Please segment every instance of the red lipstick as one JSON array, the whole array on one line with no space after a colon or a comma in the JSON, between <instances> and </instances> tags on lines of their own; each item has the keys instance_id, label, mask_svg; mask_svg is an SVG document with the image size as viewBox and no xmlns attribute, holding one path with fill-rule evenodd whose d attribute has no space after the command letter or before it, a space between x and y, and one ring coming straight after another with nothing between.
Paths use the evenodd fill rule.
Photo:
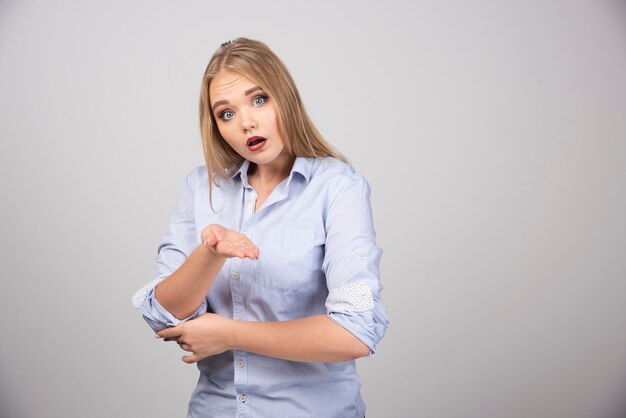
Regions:
<instances>
[{"instance_id":1,"label":"red lipstick","mask_svg":"<svg viewBox=\"0 0 626 418\"><path fill-rule=\"evenodd\" d=\"M247 144L248 148L252 151L257 151L264 147L266 140L267 139L259 136L253 136L249 138L248 137Z\"/></svg>"}]
</instances>

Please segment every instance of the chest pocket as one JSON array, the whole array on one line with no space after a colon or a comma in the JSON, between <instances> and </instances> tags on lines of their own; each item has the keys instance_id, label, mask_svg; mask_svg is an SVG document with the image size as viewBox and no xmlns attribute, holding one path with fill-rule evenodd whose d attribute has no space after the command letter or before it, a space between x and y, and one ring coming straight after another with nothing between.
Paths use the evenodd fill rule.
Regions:
<instances>
[{"instance_id":1,"label":"chest pocket","mask_svg":"<svg viewBox=\"0 0 626 418\"><path fill-rule=\"evenodd\" d=\"M272 228L267 233L262 245L260 255L257 261L257 269L254 280L259 284L277 291L286 292L296 290L309 282L311 275L314 234L313 229L303 228Z\"/></svg>"}]
</instances>

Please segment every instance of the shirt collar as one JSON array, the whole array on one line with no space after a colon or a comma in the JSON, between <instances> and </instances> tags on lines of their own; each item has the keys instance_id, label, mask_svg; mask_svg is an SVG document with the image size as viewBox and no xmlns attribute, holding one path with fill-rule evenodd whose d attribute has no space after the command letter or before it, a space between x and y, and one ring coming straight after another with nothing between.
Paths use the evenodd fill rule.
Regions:
<instances>
[{"instance_id":1,"label":"shirt collar","mask_svg":"<svg viewBox=\"0 0 626 418\"><path fill-rule=\"evenodd\" d=\"M248 181L248 179L247 174L250 162L249 160L244 160L240 167L239 168L233 176L233 178L235 178L239 175L242 181L242 182L245 187L250 187Z\"/></svg>"},{"instance_id":2,"label":"shirt collar","mask_svg":"<svg viewBox=\"0 0 626 418\"><path fill-rule=\"evenodd\" d=\"M303 176L306 182L309 184L312 165L312 158L308 157L297 157L292 168L290 175L290 181L293 176L296 172Z\"/></svg>"},{"instance_id":3,"label":"shirt collar","mask_svg":"<svg viewBox=\"0 0 626 418\"><path fill-rule=\"evenodd\" d=\"M311 171L312 167L312 157L297 157L294 163L287 182L287 185L289 185L294 177L294 173L299 173L304 179L308 184L310 180ZM235 178L239 175L242 181L244 187L250 187L248 181L248 177L247 173L249 168L250 161L245 159L239 168L232 177Z\"/></svg>"}]
</instances>

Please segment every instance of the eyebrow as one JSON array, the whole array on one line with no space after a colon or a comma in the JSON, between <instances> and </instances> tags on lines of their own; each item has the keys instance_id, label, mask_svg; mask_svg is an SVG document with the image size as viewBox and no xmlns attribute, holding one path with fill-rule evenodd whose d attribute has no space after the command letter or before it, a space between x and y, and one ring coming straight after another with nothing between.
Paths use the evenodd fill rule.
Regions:
<instances>
[{"instance_id":1,"label":"eyebrow","mask_svg":"<svg viewBox=\"0 0 626 418\"><path fill-rule=\"evenodd\" d=\"M262 90L261 87L257 86L254 87L249 89L244 92L245 95L247 96L254 92L258 90Z\"/></svg>"},{"instance_id":2,"label":"eyebrow","mask_svg":"<svg viewBox=\"0 0 626 418\"><path fill-rule=\"evenodd\" d=\"M230 103L226 100L220 100L216 102L215 102L212 107L213 111L215 111L216 107L223 104L227 104Z\"/></svg>"},{"instance_id":3,"label":"eyebrow","mask_svg":"<svg viewBox=\"0 0 626 418\"><path fill-rule=\"evenodd\" d=\"M263 90L261 87L257 86L256 86L249 89L244 92L244 95L247 96L254 92L258 90ZM215 108L220 105L230 103L226 100L219 100L214 103L212 107L213 111L215 111Z\"/></svg>"}]
</instances>

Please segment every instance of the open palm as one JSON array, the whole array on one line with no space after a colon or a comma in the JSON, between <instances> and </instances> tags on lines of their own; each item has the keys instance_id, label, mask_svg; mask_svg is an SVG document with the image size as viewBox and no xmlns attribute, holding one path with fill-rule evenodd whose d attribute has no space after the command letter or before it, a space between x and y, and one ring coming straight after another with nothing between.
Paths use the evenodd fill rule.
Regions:
<instances>
[{"instance_id":1,"label":"open palm","mask_svg":"<svg viewBox=\"0 0 626 418\"><path fill-rule=\"evenodd\" d=\"M228 258L236 257L243 258L257 259L259 255L259 250L249 238L239 232L231 230L217 224L210 224L201 232L202 244L217 255Z\"/></svg>"}]
</instances>

